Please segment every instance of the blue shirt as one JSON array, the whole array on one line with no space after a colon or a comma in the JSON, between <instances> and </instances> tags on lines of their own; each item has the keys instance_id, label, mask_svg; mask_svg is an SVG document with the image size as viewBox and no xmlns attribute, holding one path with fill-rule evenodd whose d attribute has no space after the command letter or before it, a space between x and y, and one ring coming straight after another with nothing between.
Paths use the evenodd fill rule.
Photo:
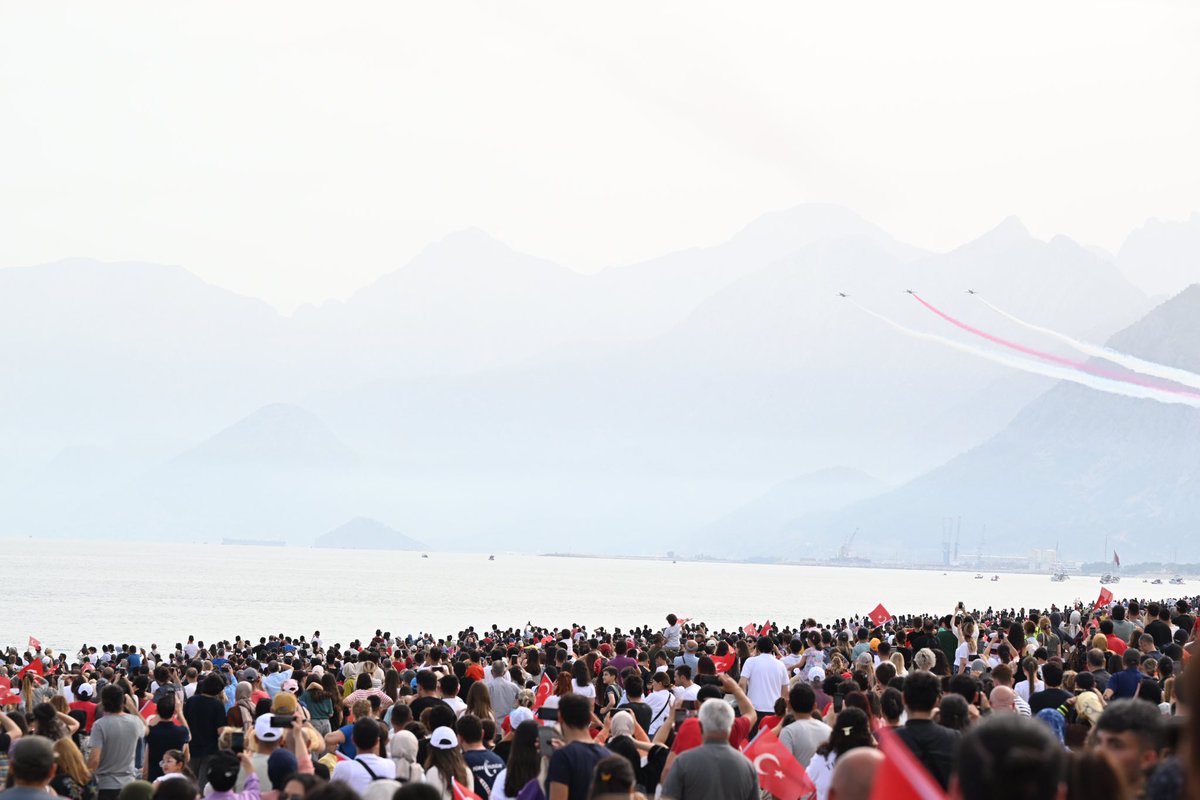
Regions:
<instances>
[{"instance_id":1,"label":"blue shirt","mask_svg":"<svg viewBox=\"0 0 1200 800\"><path fill-rule=\"evenodd\" d=\"M292 678L293 671L291 668L266 675L263 679L263 685L272 699L282 690L283 683Z\"/></svg>"},{"instance_id":2,"label":"blue shirt","mask_svg":"<svg viewBox=\"0 0 1200 800\"><path fill-rule=\"evenodd\" d=\"M1107 685L1107 689L1112 691L1111 700L1131 698L1136 697L1137 691L1143 678L1142 672L1136 667L1130 667L1111 676Z\"/></svg>"}]
</instances>

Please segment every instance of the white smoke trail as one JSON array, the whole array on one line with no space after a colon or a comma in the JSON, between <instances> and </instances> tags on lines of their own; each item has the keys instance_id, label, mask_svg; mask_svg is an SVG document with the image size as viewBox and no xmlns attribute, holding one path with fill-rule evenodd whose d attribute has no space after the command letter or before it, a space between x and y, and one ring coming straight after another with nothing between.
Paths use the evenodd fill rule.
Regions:
<instances>
[{"instance_id":1,"label":"white smoke trail","mask_svg":"<svg viewBox=\"0 0 1200 800\"><path fill-rule=\"evenodd\" d=\"M1200 374L1146 360L1105 347L1084 342L1052 329L1042 327L1021 319L999 308L976 294L979 301L996 313L1012 321L1029 329L1056 339L1084 354L1109 361L1141 374L1161 378L1194 388L1200 388Z\"/></svg>"},{"instance_id":2,"label":"white smoke trail","mask_svg":"<svg viewBox=\"0 0 1200 800\"><path fill-rule=\"evenodd\" d=\"M1200 408L1200 397L1176 394L1099 377L1067 368L990 351L940 336L911 329L863 306L855 301L849 300L855 307L913 338L931 342L1011 368L1029 373L1071 382L1104 392L1139 399L1149 399L1168 404L1178 404Z\"/></svg>"}]
</instances>

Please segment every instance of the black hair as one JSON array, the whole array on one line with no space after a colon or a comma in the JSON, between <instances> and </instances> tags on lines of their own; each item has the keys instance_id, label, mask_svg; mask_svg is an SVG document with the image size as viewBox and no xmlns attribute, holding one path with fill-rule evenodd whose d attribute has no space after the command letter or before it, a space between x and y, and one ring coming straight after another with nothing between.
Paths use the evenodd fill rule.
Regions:
<instances>
[{"instance_id":1,"label":"black hair","mask_svg":"<svg viewBox=\"0 0 1200 800\"><path fill-rule=\"evenodd\" d=\"M483 738L483 728L480 719L473 715L468 713L459 718L455 726L456 732L459 738L463 743L472 744L482 742Z\"/></svg>"},{"instance_id":2,"label":"black hair","mask_svg":"<svg viewBox=\"0 0 1200 800\"><path fill-rule=\"evenodd\" d=\"M621 755L605 757L596 763L593 772L589 797L594 798L611 795L629 795L634 789L636 785L636 777L630 761Z\"/></svg>"},{"instance_id":3,"label":"black hair","mask_svg":"<svg viewBox=\"0 0 1200 800\"><path fill-rule=\"evenodd\" d=\"M590 698L574 693L568 693L559 698L559 717L564 725L576 729L586 729L590 723L592 712L592 703Z\"/></svg>"},{"instance_id":4,"label":"black hair","mask_svg":"<svg viewBox=\"0 0 1200 800\"><path fill-rule=\"evenodd\" d=\"M428 692L435 692L438 688L438 674L430 670L423 670L418 672L416 678L418 686L421 690Z\"/></svg>"},{"instance_id":5,"label":"black hair","mask_svg":"<svg viewBox=\"0 0 1200 800\"><path fill-rule=\"evenodd\" d=\"M907 710L919 712L932 712L941 693L941 681L931 673L918 670L909 673L906 679L903 696Z\"/></svg>"},{"instance_id":6,"label":"black hair","mask_svg":"<svg viewBox=\"0 0 1200 800\"><path fill-rule=\"evenodd\" d=\"M368 750L376 746L380 738L381 731L379 722L373 718L364 718L355 721L351 733L351 739L356 749L360 751Z\"/></svg>"},{"instance_id":7,"label":"black hair","mask_svg":"<svg viewBox=\"0 0 1200 800\"><path fill-rule=\"evenodd\" d=\"M904 702L902 692L895 688L889 687L881 694L880 699L881 712L888 721L900 719L904 711Z\"/></svg>"},{"instance_id":8,"label":"black hair","mask_svg":"<svg viewBox=\"0 0 1200 800\"><path fill-rule=\"evenodd\" d=\"M105 713L116 713L121 711L123 707L125 694L123 690L115 684L110 683L101 688L100 696L102 707Z\"/></svg>"},{"instance_id":9,"label":"black hair","mask_svg":"<svg viewBox=\"0 0 1200 800\"><path fill-rule=\"evenodd\" d=\"M627 695L631 697L641 697L644 693L645 688L644 683L640 675L629 675L625 680L624 685Z\"/></svg>"},{"instance_id":10,"label":"black hair","mask_svg":"<svg viewBox=\"0 0 1200 800\"><path fill-rule=\"evenodd\" d=\"M1066 763L1065 751L1046 725L1017 714L999 714L990 716L967 731L961 740L957 773L962 795L973 800L1003 800L1014 796L1030 800L1051 800L1055 798L1065 777Z\"/></svg>"},{"instance_id":11,"label":"black hair","mask_svg":"<svg viewBox=\"0 0 1200 800\"><path fill-rule=\"evenodd\" d=\"M441 800L443 794L434 785L425 783L408 783L397 789L391 800ZM330 797L323 800L342 800L342 797L334 798ZM311 793L305 797L311 797Z\"/></svg>"},{"instance_id":12,"label":"black hair","mask_svg":"<svg viewBox=\"0 0 1200 800\"><path fill-rule=\"evenodd\" d=\"M232 750L221 750L211 758L207 775L209 783L215 791L225 792L231 790L236 782L240 767L240 759Z\"/></svg>"},{"instance_id":13,"label":"black hair","mask_svg":"<svg viewBox=\"0 0 1200 800\"><path fill-rule=\"evenodd\" d=\"M1096 730L1115 733L1133 732L1141 739L1146 748L1158 750L1162 747L1165 740L1165 727L1161 713L1155 705L1139 699L1124 699L1111 702L1104 710L1096 724Z\"/></svg>"},{"instance_id":14,"label":"black hair","mask_svg":"<svg viewBox=\"0 0 1200 800\"><path fill-rule=\"evenodd\" d=\"M788 703L794 712L799 713L811 713L815 705L815 693L812 687L808 684L804 682L798 682L789 689L788 699Z\"/></svg>"},{"instance_id":15,"label":"black hair","mask_svg":"<svg viewBox=\"0 0 1200 800\"><path fill-rule=\"evenodd\" d=\"M200 795L199 789L194 781L186 777L163 781L155 785L153 796L155 800L196 800Z\"/></svg>"}]
</instances>

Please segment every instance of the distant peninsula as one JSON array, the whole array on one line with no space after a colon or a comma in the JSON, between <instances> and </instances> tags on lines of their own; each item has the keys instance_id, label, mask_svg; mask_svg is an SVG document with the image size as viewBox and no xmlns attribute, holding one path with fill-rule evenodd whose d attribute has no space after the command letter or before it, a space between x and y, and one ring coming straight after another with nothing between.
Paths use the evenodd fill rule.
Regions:
<instances>
[{"instance_id":1,"label":"distant peninsula","mask_svg":"<svg viewBox=\"0 0 1200 800\"><path fill-rule=\"evenodd\" d=\"M371 550L423 550L428 548L425 544L405 535L374 519L363 517L357 517L317 538L313 546L320 548L354 549Z\"/></svg>"}]
</instances>

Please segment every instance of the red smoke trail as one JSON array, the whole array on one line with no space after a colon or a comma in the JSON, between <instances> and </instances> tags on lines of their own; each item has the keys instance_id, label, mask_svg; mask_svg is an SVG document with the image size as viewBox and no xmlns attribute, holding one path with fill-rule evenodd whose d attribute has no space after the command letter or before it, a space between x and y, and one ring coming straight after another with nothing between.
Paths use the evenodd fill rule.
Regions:
<instances>
[{"instance_id":1,"label":"red smoke trail","mask_svg":"<svg viewBox=\"0 0 1200 800\"><path fill-rule=\"evenodd\" d=\"M926 301L915 292L911 292L912 296L922 305L936 315L955 326L976 336L1002 346L1048 362L1054 363L1107 379L1173 393L1200 397L1200 392L1172 385L1115 372L1093 366L1089 363L1066 358L1013 342L976 328L947 314Z\"/></svg>"}]
</instances>

